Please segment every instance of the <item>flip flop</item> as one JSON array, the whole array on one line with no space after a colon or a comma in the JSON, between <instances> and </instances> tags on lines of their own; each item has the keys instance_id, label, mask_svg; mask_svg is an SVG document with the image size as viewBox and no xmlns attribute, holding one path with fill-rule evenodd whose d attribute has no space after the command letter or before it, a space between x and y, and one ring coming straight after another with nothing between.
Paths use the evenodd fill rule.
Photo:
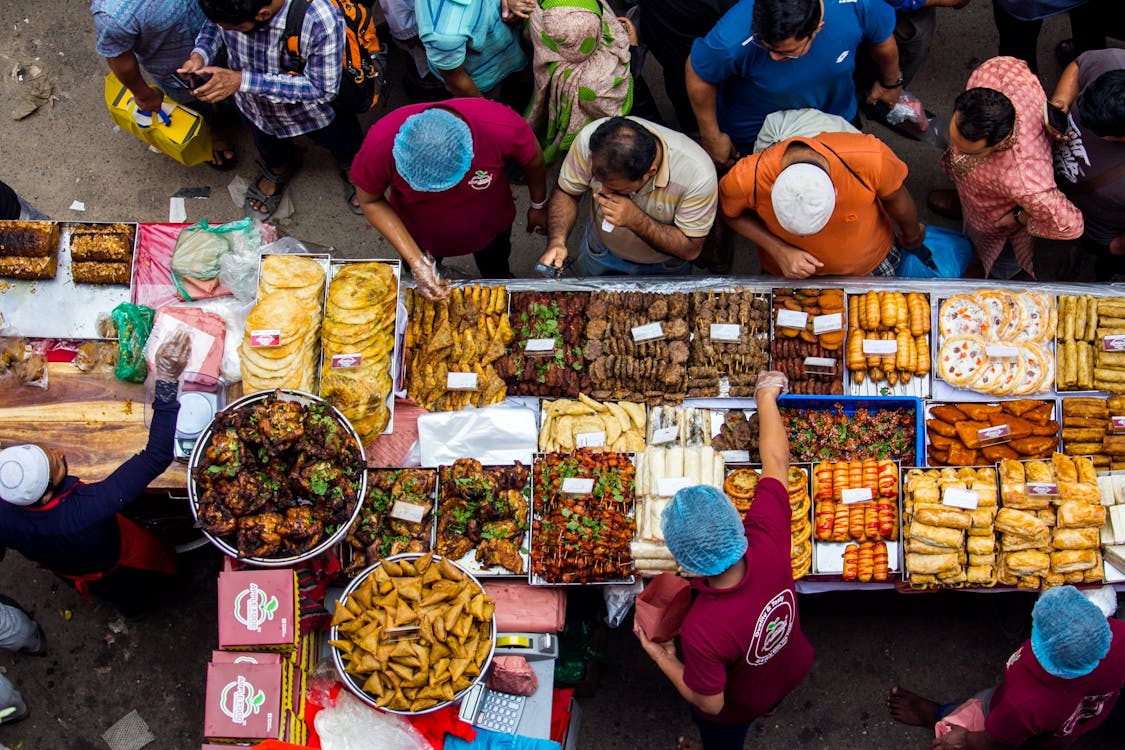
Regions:
<instances>
[{"instance_id":1,"label":"flip flop","mask_svg":"<svg viewBox=\"0 0 1125 750\"><path fill-rule=\"evenodd\" d=\"M346 204L352 213L359 216L363 216L362 208L358 204L353 202L356 196L356 187L349 177L347 168L343 168L339 171L339 175L344 186L344 195Z\"/></svg>"},{"instance_id":2,"label":"flip flop","mask_svg":"<svg viewBox=\"0 0 1125 750\"><path fill-rule=\"evenodd\" d=\"M226 139L217 135L213 131L212 136L212 149L213 159L218 157L221 161L217 164L213 161L207 163L217 171L229 171L238 165L238 158L236 153Z\"/></svg>"},{"instance_id":3,"label":"flip flop","mask_svg":"<svg viewBox=\"0 0 1125 750\"><path fill-rule=\"evenodd\" d=\"M265 221L269 220L279 207L286 187L299 168L299 162L295 161L288 165L281 174L276 174L263 163L259 161L260 175L248 186L243 206L246 215ZM258 185L263 178L275 185L275 192L271 195L266 195ZM265 211L253 206L251 201L257 201Z\"/></svg>"}]
</instances>

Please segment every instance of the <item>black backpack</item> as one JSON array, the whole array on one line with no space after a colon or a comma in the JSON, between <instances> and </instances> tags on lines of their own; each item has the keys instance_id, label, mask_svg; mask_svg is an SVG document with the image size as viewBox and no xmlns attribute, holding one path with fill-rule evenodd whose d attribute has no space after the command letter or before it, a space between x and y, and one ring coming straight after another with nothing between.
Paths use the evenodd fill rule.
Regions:
<instances>
[{"instance_id":1,"label":"black backpack","mask_svg":"<svg viewBox=\"0 0 1125 750\"><path fill-rule=\"evenodd\" d=\"M379 99L384 87L383 69L386 63L386 55L382 50L368 8L356 0L330 0L344 18L346 29L342 73L338 92L333 104L342 111L360 114L369 111ZM303 72L307 61L300 54L300 36L303 22L311 0L293 0L287 13L282 43L282 65L286 72L295 75Z\"/></svg>"}]
</instances>

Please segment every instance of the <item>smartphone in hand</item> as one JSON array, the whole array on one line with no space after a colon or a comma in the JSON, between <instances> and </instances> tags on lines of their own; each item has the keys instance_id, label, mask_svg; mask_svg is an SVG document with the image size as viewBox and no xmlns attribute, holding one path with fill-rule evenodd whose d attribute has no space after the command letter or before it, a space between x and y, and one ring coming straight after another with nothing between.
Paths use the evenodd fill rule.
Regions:
<instances>
[{"instance_id":1,"label":"smartphone in hand","mask_svg":"<svg viewBox=\"0 0 1125 750\"><path fill-rule=\"evenodd\" d=\"M183 73L176 72L172 74L184 87L192 91L198 88L210 80L211 74Z\"/></svg>"},{"instance_id":2,"label":"smartphone in hand","mask_svg":"<svg viewBox=\"0 0 1125 750\"><path fill-rule=\"evenodd\" d=\"M1064 136L1067 134L1070 128L1069 118L1066 112L1054 105L1048 101L1044 101L1044 120L1047 127Z\"/></svg>"}]
</instances>

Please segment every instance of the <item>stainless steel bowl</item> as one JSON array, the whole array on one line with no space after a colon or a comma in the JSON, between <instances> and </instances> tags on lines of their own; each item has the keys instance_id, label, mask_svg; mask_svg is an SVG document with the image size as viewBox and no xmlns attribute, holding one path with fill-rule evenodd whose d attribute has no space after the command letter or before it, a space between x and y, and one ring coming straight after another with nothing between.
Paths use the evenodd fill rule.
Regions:
<instances>
[{"instance_id":1,"label":"stainless steel bowl","mask_svg":"<svg viewBox=\"0 0 1125 750\"><path fill-rule=\"evenodd\" d=\"M402 715L418 715L434 712L459 701L475 685L484 679L495 655L497 631L496 626L496 616L494 612L490 622L490 633L492 646L481 667L480 673L468 687L456 693L452 701L443 701L430 708L415 712L380 708L379 710ZM355 696L372 707L377 707L375 697L363 690L362 684L345 671L340 649L332 647L332 658L340 680ZM340 597L341 601L346 600L383 561L383 560L365 569L350 582ZM458 563L450 559L450 563L467 576L482 593L486 593L478 578ZM415 560L429 553L402 553L384 559L393 561L404 560ZM330 640L338 640L340 636L338 625L330 627ZM436 562L442 560L442 556L434 554L432 559Z\"/></svg>"},{"instance_id":2,"label":"stainless steel bowl","mask_svg":"<svg viewBox=\"0 0 1125 750\"><path fill-rule=\"evenodd\" d=\"M237 549L218 537L204 530L203 533L211 543L228 555L251 564L262 567L286 567L316 557L341 541L355 522L361 510L366 491L367 473L361 470L354 507L348 519L331 535L322 539L318 544L301 554L270 558L241 556ZM340 411L320 397L306 392L290 389L280 389L276 391L261 391L243 397L227 405L219 414L237 410L242 407L262 401L277 393L282 400L295 401L305 405L324 404L338 421L348 432L361 459L365 455L360 438L348 420ZM210 443L214 426L212 421L198 438L188 464L188 477L187 488L193 517L199 522L199 496L194 478L194 470L202 460L203 454Z\"/></svg>"}]
</instances>

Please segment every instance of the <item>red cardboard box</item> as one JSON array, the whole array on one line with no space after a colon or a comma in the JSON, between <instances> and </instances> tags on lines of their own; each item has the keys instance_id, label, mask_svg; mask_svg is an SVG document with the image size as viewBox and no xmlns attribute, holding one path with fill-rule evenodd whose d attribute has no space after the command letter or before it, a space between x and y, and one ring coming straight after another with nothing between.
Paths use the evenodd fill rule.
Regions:
<instances>
[{"instance_id":1,"label":"red cardboard box","mask_svg":"<svg viewBox=\"0 0 1125 750\"><path fill-rule=\"evenodd\" d=\"M283 655L279 653L228 651L216 650L212 652L212 657L211 664L230 663L271 664L281 664L284 660Z\"/></svg>"},{"instance_id":2,"label":"red cardboard box","mask_svg":"<svg viewBox=\"0 0 1125 750\"><path fill-rule=\"evenodd\" d=\"M281 738L283 731L282 698L283 666L279 664L218 663L208 665L204 725L204 736L211 740L260 740Z\"/></svg>"},{"instance_id":3,"label":"red cardboard box","mask_svg":"<svg viewBox=\"0 0 1125 750\"><path fill-rule=\"evenodd\" d=\"M299 622L297 616L297 584L295 572L290 569L275 570L221 571L218 582L219 617L218 624L220 649L267 650L292 651L298 640Z\"/></svg>"}]
</instances>

